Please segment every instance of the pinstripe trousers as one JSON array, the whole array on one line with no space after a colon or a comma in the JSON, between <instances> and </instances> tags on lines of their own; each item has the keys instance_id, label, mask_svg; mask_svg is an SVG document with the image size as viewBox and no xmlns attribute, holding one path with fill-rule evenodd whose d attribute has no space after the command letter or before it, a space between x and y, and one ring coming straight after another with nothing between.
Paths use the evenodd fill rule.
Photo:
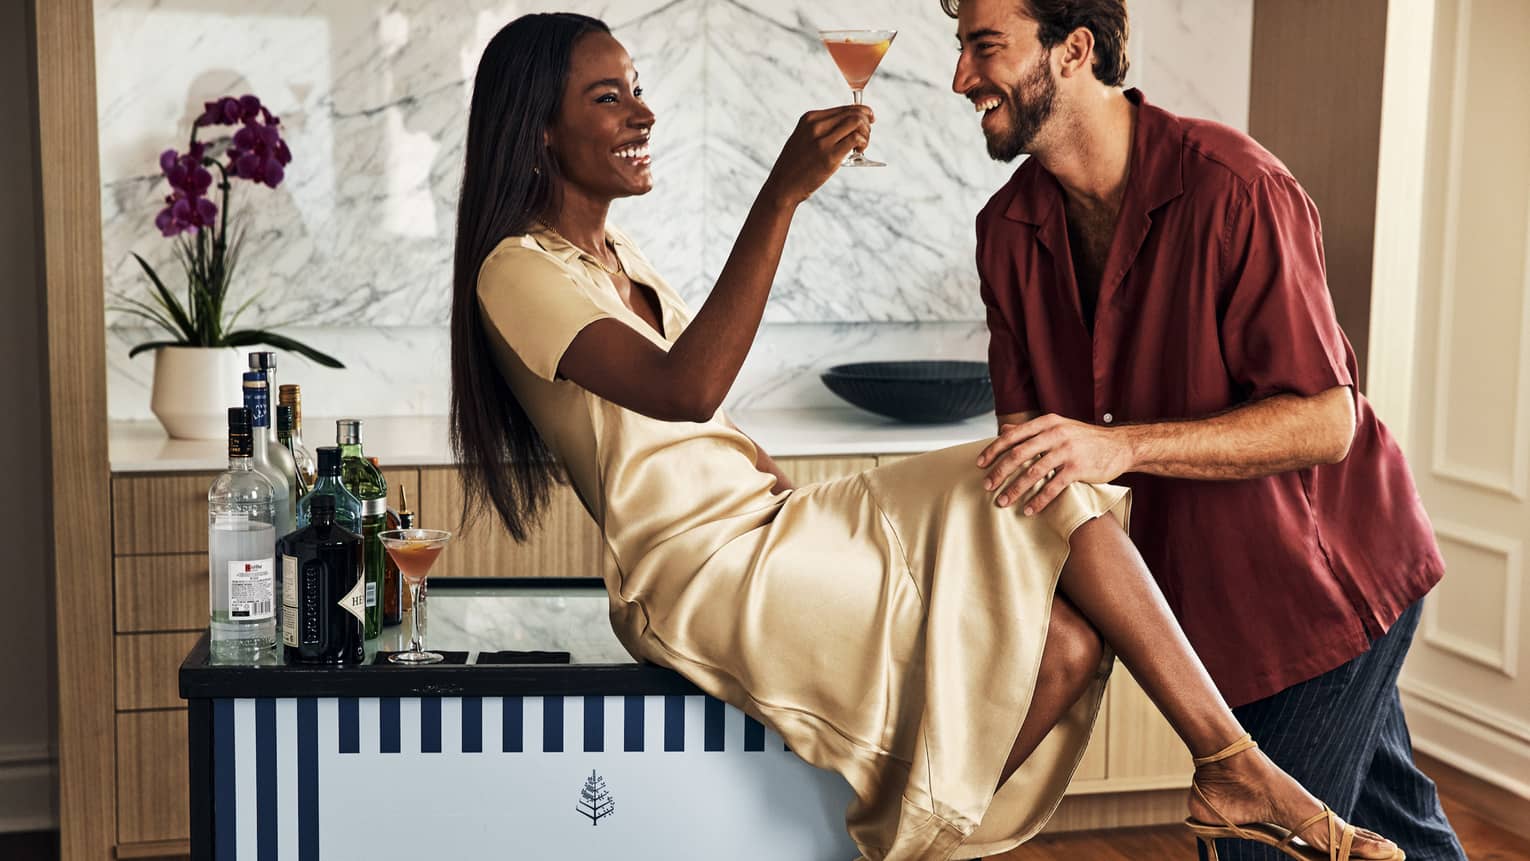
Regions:
<instances>
[{"instance_id":1,"label":"pinstripe trousers","mask_svg":"<svg viewBox=\"0 0 1530 861\"><path fill-rule=\"evenodd\" d=\"M1414 604L1366 653L1327 673L1284 690L1272 696L1234 709L1235 714L1269 757L1347 821L1379 833L1400 845L1410 861L1466 861L1466 857L1439 803L1434 783L1417 769L1396 683L1419 621L1422 604ZM1290 861L1275 849L1246 841L1218 841L1218 852L1223 861Z\"/></svg>"}]
</instances>

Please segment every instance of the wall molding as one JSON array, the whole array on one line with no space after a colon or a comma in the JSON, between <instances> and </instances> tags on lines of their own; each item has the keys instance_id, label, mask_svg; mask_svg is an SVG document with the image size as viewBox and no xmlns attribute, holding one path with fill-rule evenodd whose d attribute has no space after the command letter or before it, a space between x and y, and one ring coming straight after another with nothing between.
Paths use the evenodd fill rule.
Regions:
<instances>
[{"instance_id":1,"label":"wall molding","mask_svg":"<svg viewBox=\"0 0 1530 861\"><path fill-rule=\"evenodd\" d=\"M47 744L0 744L0 833L48 830L59 827L55 788L58 770L55 751Z\"/></svg>"},{"instance_id":2,"label":"wall molding","mask_svg":"<svg viewBox=\"0 0 1530 861\"><path fill-rule=\"evenodd\" d=\"M1530 799L1530 783L1521 776L1530 772L1530 724L1449 691L1405 675L1399 684L1414 744L1417 749L1471 775L1524 799Z\"/></svg>"},{"instance_id":3,"label":"wall molding","mask_svg":"<svg viewBox=\"0 0 1530 861\"><path fill-rule=\"evenodd\" d=\"M1523 296L1515 413L1510 434L1511 451L1507 473L1454 463L1447 450L1447 418L1452 414L1448 396L1452 371L1450 347L1457 289L1456 268L1461 207L1459 191L1464 154L1467 90L1470 71L1473 0L1459 0L1451 70L1451 98L1446 165L1447 180L1443 234L1444 245L1440 270L1440 309L1436 337L1435 409L1433 414L1432 471L1440 478L1500 494L1521 502L1530 497L1530 461L1525 446L1516 444L1530 420L1530 304L1530 296Z\"/></svg>"},{"instance_id":4,"label":"wall molding","mask_svg":"<svg viewBox=\"0 0 1530 861\"><path fill-rule=\"evenodd\" d=\"M1523 593L1523 544L1520 540L1496 534L1479 528L1466 526L1437 517L1434 523L1436 535L1460 544L1485 550L1504 558L1505 584L1500 604L1502 609L1501 635L1503 644L1497 651L1466 640L1440 628L1438 616L1442 596L1438 594L1425 603L1421 636L1424 641L1439 649L1497 672L1511 679L1517 678L1521 597Z\"/></svg>"}]
</instances>

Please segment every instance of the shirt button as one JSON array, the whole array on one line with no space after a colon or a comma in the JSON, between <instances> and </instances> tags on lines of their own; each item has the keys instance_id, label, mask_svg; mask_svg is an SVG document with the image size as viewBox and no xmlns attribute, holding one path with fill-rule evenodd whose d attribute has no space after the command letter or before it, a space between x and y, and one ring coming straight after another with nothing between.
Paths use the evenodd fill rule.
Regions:
<instances>
[{"instance_id":1,"label":"shirt button","mask_svg":"<svg viewBox=\"0 0 1530 861\"><path fill-rule=\"evenodd\" d=\"M1103 421L1108 424L1113 422L1114 418L1112 413L1107 412L1103 414Z\"/></svg>"}]
</instances>

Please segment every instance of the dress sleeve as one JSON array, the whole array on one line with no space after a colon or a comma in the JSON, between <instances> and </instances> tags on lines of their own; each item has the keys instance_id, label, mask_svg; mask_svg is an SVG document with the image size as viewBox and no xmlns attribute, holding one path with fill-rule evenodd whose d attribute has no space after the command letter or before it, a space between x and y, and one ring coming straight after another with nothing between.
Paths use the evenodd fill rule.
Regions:
<instances>
[{"instance_id":1,"label":"dress sleeve","mask_svg":"<svg viewBox=\"0 0 1530 861\"><path fill-rule=\"evenodd\" d=\"M1314 204L1292 177L1273 174L1254 181L1240 207L1233 207L1223 242L1225 285L1230 292L1221 324L1223 356L1231 375L1255 400L1284 392L1310 397L1337 386L1353 386L1357 371L1351 346L1339 326L1327 286L1319 216Z\"/></svg>"},{"instance_id":2,"label":"dress sleeve","mask_svg":"<svg viewBox=\"0 0 1530 861\"><path fill-rule=\"evenodd\" d=\"M615 316L597 302L557 259L540 250L522 247L512 247L497 251L487 259L480 270L477 285L477 297L487 325L495 330L533 374L544 380L554 381L563 354L578 333L595 320Z\"/></svg>"}]
</instances>

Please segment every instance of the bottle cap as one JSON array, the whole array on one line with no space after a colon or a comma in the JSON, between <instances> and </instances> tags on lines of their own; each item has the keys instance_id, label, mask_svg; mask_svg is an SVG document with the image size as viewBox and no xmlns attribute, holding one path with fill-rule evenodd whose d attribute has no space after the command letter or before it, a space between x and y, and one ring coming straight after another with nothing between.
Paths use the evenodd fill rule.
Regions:
<instances>
[{"instance_id":1,"label":"bottle cap","mask_svg":"<svg viewBox=\"0 0 1530 861\"><path fill-rule=\"evenodd\" d=\"M227 414L228 430L228 454L230 458L252 456L253 448L249 411L243 407L230 407Z\"/></svg>"},{"instance_id":2,"label":"bottle cap","mask_svg":"<svg viewBox=\"0 0 1530 861\"><path fill-rule=\"evenodd\" d=\"M254 370L276 370L276 353L267 351L261 351L248 353L248 366Z\"/></svg>"},{"instance_id":3,"label":"bottle cap","mask_svg":"<svg viewBox=\"0 0 1530 861\"><path fill-rule=\"evenodd\" d=\"M341 472L341 449L336 446L323 446L316 449L316 453L318 464L318 473L322 476L339 476Z\"/></svg>"},{"instance_id":4,"label":"bottle cap","mask_svg":"<svg viewBox=\"0 0 1530 861\"><path fill-rule=\"evenodd\" d=\"M301 401L300 385L295 384L283 384L279 386L279 399L281 403L285 403L297 406Z\"/></svg>"},{"instance_id":5,"label":"bottle cap","mask_svg":"<svg viewBox=\"0 0 1530 861\"><path fill-rule=\"evenodd\" d=\"M337 445L361 445L361 420L355 419L341 419L336 422L337 432Z\"/></svg>"}]
</instances>

